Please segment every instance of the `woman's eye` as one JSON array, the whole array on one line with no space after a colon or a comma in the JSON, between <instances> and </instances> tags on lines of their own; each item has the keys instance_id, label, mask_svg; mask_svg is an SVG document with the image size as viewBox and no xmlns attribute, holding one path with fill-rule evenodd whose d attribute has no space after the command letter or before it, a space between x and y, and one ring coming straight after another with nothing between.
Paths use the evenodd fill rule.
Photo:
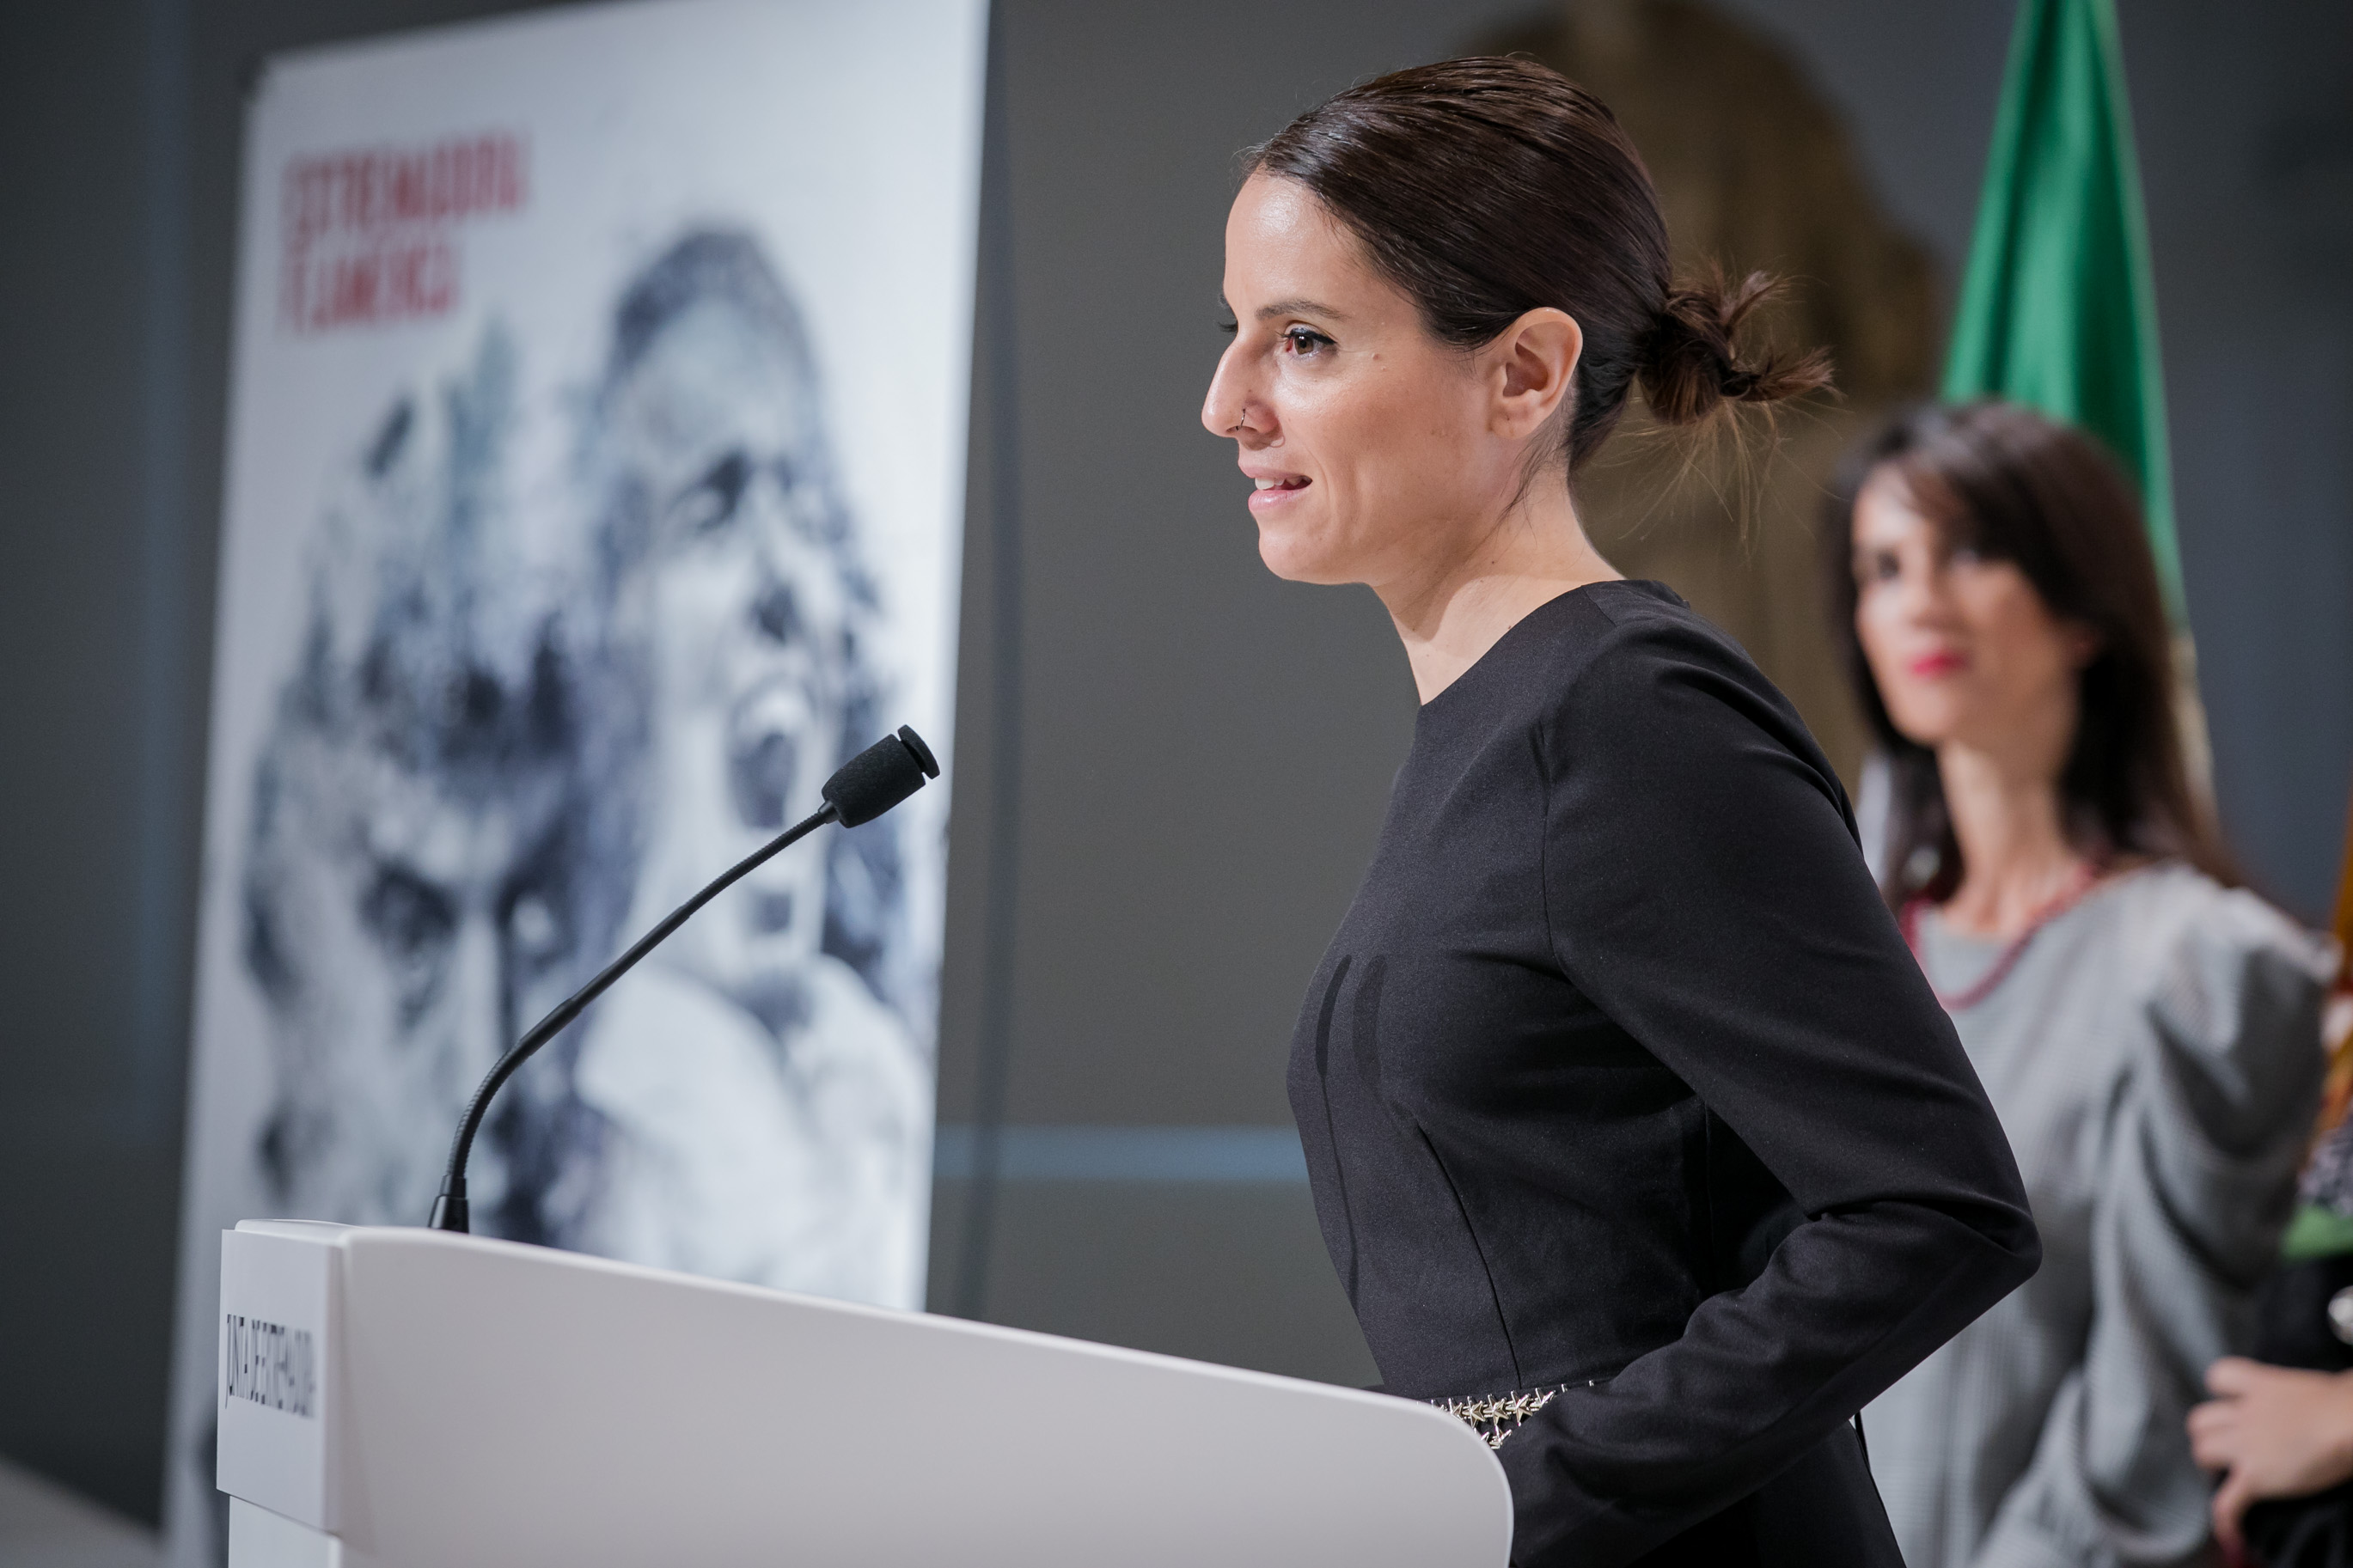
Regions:
<instances>
[{"instance_id":1,"label":"woman's eye","mask_svg":"<svg viewBox=\"0 0 2353 1568\"><path fill-rule=\"evenodd\" d=\"M691 536L712 531L732 519L753 474L751 460L742 452L733 452L720 459L700 480L671 502L668 525L676 532Z\"/></svg>"},{"instance_id":2,"label":"woman's eye","mask_svg":"<svg viewBox=\"0 0 2353 1568\"><path fill-rule=\"evenodd\" d=\"M1296 355L1310 355L1333 345L1333 340L1322 333L1303 326L1293 326L1283 332L1283 342L1287 350Z\"/></svg>"},{"instance_id":3,"label":"woman's eye","mask_svg":"<svg viewBox=\"0 0 2353 1568\"><path fill-rule=\"evenodd\" d=\"M1894 581L1901 577L1901 564L1893 552L1873 552L1862 556L1856 563L1855 574L1860 584L1867 587L1876 584Z\"/></svg>"},{"instance_id":4,"label":"woman's eye","mask_svg":"<svg viewBox=\"0 0 2353 1568\"><path fill-rule=\"evenodd\" d=\"M1219 323L1219 330L1226 335L1232 336L1238 332L1238 321L1229 319Z\"/></svg>"}]
</instances>

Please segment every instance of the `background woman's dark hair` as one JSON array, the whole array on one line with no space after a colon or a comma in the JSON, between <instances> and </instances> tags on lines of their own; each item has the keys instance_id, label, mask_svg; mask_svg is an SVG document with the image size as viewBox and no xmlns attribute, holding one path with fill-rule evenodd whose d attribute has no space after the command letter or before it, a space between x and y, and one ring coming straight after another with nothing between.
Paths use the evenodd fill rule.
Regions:
<instances>
[{"instance_id":1,"label":"background woman's dark hair","mask_svg":"<svg viewBox=\"0 0 2353 1568\"><path fill-rule=\"evenodd\" d=\"M1767 403L1818 389L1831 380L1824 357L1744 359L1734 335L1774 286L1761 272L1737 284L1673 285L1665 224L1646 168L1609 110L1588 91L1540 64L1515 58L1472 58L1430 65L1378 78L1328 100L1249 155L1247 168L1303 184L1364 243L1377 267L1413 299L1433 334L1463 349L1485 345L1530 309L1556 307L1577 320L1585 336L1560 453L1572 471L1602 445L1639 378L1652 412L1668 424L1695 421L1729 402Z\"/></svg>"},{"instance_id":2,"label":"background woman's dark hair","mask_svg":"<svg viewBox=\"0 0 2353 1568\"><path fill-rule=\"evenodd\" d=\"M2083 433L2021 406L1989 400L1959 406L1926 405L1899 416L1850 452L1831 498L1824 555L1836 635L1862 712L1890 762L1892 788L1883 889L1893 906L1916 896L1941 901L1957 887L1963 868L1934 753L1896 731L1873 679L1854 626L1859 591L1852 557L1854 501L1873 475L1887 468L1906 486L1912 504L1945 530L1947 542L2017 565L2054 616L2091 628L2099 649L2080 674L2078 730L2060 782L2067 831L2079 847L2093 854L2179 857L2230 886L2240 879L2210 817L2190 792L2181 749L2171 637L2136 492L2106 452Z\"/></svg>"}]
</instances>

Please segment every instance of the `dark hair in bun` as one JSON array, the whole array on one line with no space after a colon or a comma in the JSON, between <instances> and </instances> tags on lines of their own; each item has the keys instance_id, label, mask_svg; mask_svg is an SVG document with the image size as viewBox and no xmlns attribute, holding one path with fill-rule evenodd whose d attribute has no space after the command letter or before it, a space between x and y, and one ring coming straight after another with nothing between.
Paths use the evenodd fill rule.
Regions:
<instances>
[{"instance_id":1,"label":"dark hair in bun","mask_svg":"<svg viewBox=\"0 0 2353 1568\"><path fill-rule=\"evenodd\" d=\"M1433 334L1467 350L1491 342L1528 310L1553 306L1576 319L1585 336L1561 451L1572 471L1603 444L1638 379L1654 415L1672 425L1698 421L1731 403L1768 403L1827 386L1831 374L1825 356L1745 358L1735 342L1740 326L1776 287L1764 274L1676 288L1658 196L1632 144L1599 100L1549 68L1522 58L1472 57L1393 73L1338 94L1250 153L1248 170L1295 180L1314 193L1366 247L1376 266L1414 299Z\"/></svg>"}]
</instances>

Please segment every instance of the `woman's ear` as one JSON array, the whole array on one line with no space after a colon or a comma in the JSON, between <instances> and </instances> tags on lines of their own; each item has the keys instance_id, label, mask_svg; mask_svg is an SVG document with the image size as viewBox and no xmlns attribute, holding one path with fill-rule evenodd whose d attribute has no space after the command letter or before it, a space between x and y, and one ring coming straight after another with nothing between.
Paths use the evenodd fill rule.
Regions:
<instances>
[{"instance_id":1,"label":"woman's ear","mask_svg":"<svg viewBox=\"0 0 2353 1568\"><path fill-rule=\"evenodd\" d=\"M1557 309L1543 307L1524 313L1488 347L1494 395L1489 424L1493 433L1513 439L1525 438L1544 427L1569 400L1574 374L1582 351L1582 331L1576 320Z\"/></svg>"},{"instance_id":2,"label":"woman's ear","mask_svg":"<svg viewBox=\"0 0 2353 1568\"><path fill-rule=\"evenodd\" d=\"M2106 639L2094 626L2085 622L2068 620L2061 623L2061 633L2073 668L2080 673L2096 659L2105 648Z\"/></svg>"}]
</instances>

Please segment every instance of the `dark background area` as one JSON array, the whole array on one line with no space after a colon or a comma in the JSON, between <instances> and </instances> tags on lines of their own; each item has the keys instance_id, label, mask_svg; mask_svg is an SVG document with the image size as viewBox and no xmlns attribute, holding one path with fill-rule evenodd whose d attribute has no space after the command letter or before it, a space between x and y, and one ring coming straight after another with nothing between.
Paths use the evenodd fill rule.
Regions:
<instances>
[{"instance_id":1,"label":"dark background area","mask_svg":"<svg viewBox=\"0 0 2353 1568\"><path fill-rule=\"evenodd\" d=\"M966 1179L939 1183L932 1302L1009 1322L1316 1377L1370 1378L1299 1182L1259 1163L1023 1163L1043 1130L1190 1129L1253 1150L1287 1126L1280 1067L1300 988L1352 890L1413 718L1402 654L1368 595L1282 585L1259 568L1229 447L1198 430L1197 406L1216 354L1220 229L1237 150L1353 79L1444 55L1544 5L1497 0L1213 0L1184 6L1001 0L988 177L942 1051L941 1121L960 1130L1002 1110L1008 1163L982 1205ZM268 51L517 8L479 0L11 0L0 18L0 1452L150 1521L160 1496L193 937L244 85ZM2353 764L2353 11L2334 0L2133 0L2123 24L2153 235L2187 580L2227 826L2263 889L2314 921L2331 897ZM1848 120L1881 199L1955 274L1968 237L2011 14L2006 0L1720 0L1796 57Z\"/></svg>"}]
</instances>

